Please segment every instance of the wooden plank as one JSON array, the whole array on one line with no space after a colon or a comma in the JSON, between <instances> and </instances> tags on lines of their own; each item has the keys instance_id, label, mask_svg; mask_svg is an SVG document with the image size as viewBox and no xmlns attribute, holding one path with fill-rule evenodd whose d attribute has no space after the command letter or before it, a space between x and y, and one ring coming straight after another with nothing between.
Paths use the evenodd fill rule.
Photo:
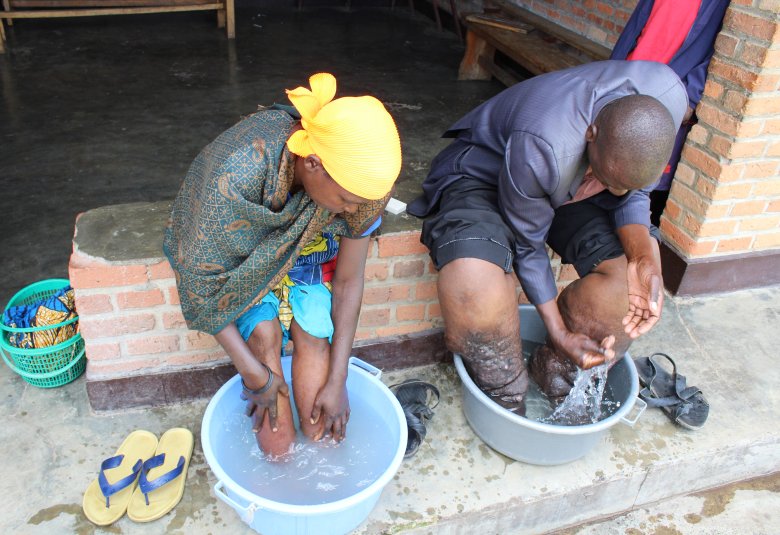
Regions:
<instances>
[{"instance_id":1,"label":"wooden plank","mask_svg":"<svg viewBox=\"0 0 780 535\"><path fill-rule=\"evenodd\" d=\"M494 77L508 87L521 81L518 77L499 66L491 59L484 57L480 57L479 60L480 65L486 70L490 72Z\"/></svg>"},{"instance_id":2,"label":"wooden plank","mask_svg":"<svg viewBox=\"0 0 780 535\"><path fill-rule=\"evenodd\" d=\"M0 54L3 54L5 51L5 35L4 24L2 19L0 19Z\"/></svg>"},{"instance_id":3,"label":"wooden plank","mask_svg":"<svg viewBox=\"0 0 780 535\"><path fill-rule=\"evenodd\" d=\"M500 8L508 14L521 20L535 27L541 31L549 34L584 52L590 56L595 60L601 60L608 59L611 53L610 49L561 26L547 19L529 11L515 4L508 0L491 0L492 4Z\"/></svg>"},{"instance_id":4,"label":"wooden plank","mask_svg":"<svg viewBox=\"0 0 780 535\"><path fill-rule=\"evenodd\" d=\"M531 25L509 19L481 14L470 14L465 17L466 22L499 28L512 31L519 33L528 33L535 29Z\"/></svg>"},{"instance_id":5,"label":"wooden plank","mask_svg":"<svg viewBox=\"0 0 780 535\"><path fill-rule=\"evenodd\" d=\"M224 5L225 5L226 23L226 35L228 39L235 39L235 17L234 0L225 0Z\"/></svg>"},{"instance_id":6,"label":"wooden plank","mask_svg":"<svg viewBox=\"0 0 780 535\"><path fill-rule=\"evenodd\" d=\"M494 54L494 48L490 45L484 39L471 29L467 29L466 38L466 49L459 67L458 80L489 80L491 77L491 72L480 63L480 58L485 57L491 60Z\"/></svg>"},{"instance_id":7,"label":"wooden plank","mask_svg":"<svg viewBox=\"0 0 780 535\"><path fill-rule=\"evenodd\" d=\"M162 5L161 0L10 0L11 8L79 8L94 7L98 8L127 7L153 7ZM185 5L197 5L214 3L213 0L164 0L164 5L170 5L174 6Z\"/></svg>"},{"instance_id":8,"label":"wooden plank","mask_svg":"<svg viewBox=\"0 0 780 535\"><path fill-rule=\"evenodd\" d=\"M53 10L4 12L0 11L0 19L35 18L58 18L92 16L115 15L147 14L173 12L197 11L216 10L224 8L224 4L220 3L210 4L179 6L145 7L129 8L117 8L70 10Z\"/></svg>"},{"instance_id":9,"label":"wooden plank","mask_svg":"<svg viewBox=\"0 0 780 535\"><path fill-rule=\"evenodd\" d=\"M2 0L4 11L11 11L10 0ZM10 20L5 21L7 22L8 26L12 26L14 21Z\"/></svg>"},{"instance_id":10,"label":"wooden plank","mask_svg":"<svg viewBox=\"0 0 780 535\"><path fill-rule=\"evenodd\" d=\"M470 30L475 32L489 44L516 62L535 75L567 68L583 64L583 59L567 53L565 48L545 39L536 32L525 34L519 34L511 31L494 28L490 29L470 26Z\"/></svg>"}]
</instances>

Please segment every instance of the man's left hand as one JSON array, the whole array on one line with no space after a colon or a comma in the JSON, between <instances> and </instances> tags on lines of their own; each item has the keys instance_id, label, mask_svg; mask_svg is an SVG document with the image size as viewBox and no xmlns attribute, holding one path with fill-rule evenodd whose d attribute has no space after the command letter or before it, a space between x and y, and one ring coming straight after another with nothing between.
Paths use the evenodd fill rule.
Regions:
<instances>
[{"instance_id":1,"label":"man's left hand","mask_svg":"<svg viewBox=\"0 0 780 535\"><path fill-rule=\"evenodd\" d=\"M622 322L626 333L633 339L649 331L660 319L664 296L662 291L663 285L660 267L653 257L641 256L628 261L627 270L628 297L629 305L628 311Z\"/></svg>"}]
</instances>

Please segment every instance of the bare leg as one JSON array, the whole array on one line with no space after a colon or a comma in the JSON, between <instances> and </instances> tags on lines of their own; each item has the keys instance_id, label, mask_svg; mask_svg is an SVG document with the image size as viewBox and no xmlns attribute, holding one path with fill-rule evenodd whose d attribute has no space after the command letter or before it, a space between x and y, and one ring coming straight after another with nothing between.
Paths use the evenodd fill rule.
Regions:
<instances>
[{"instance_id":1,"label":"bare leg","mask_svg":"<svg viewBox=\"0 0 780 535\"><path fill-rule=\"evenodd\" d=\"M462 258L448 263L441 269L438 279L438 294L445 325L445 342L449 350L461 355L477 386L503 404L518 406L526 394L528 377L522 354L516 293L517 282L515 277L489 262L471 258Z\"/></svg>"},{"instance_id":2,"label":"bare leg","mask_svg":"<svg viewBox=\"0 0 780 535\"><path fill-rule=\"evenodd\" d=\"M616 354L616 360L622 357L632 341L623 331L622 320L628 308L626 273L626 257L622 256L602 262L586 276L570 284L560 295L557 302L565 324L570 331L583 333L595 340L600 341L611 334L616 338L614 349ZM545 394L552 399L561 399L567 395L577 374L577 367L567 358L556 353L547 343L538 349L531 362L530 368L531 376Z\"/></svg>"},{"instance_id":3,"label":"bare leg","mask_svg":"<svg viewBox=\"0 0 780 535\"><path fill-rule=\"evenodd\" d=\"M277 401L278 414L277 419L277 432L272 431L267 417L264 418L261 429L256 434L258 444L263 452L272 456L277 456L288 452L295 437L295 430L289 398L282 396L278 396ZM282 332L278 320L260 322L253 331L247 343L254 356L261 362L270 367L274 373L283 376L281 362L281 354Z\"/></svg>"},{"instance_id":4,"label":"bare leg","mask_svg":"<svg viewBox=\"0 0 780 535\"><path fill-rule=\"evenodd\" d=\"M292 375L293 379L293 392L302 432L309 438L316 436L324 424L324 418L315 424L311 424L310 417L316 396L326 381L329 373L330 353L330 344L326 338L317 338L307 333L293 320L290 331L294 344L294 351Z\"/></svg>"}]
</instances>

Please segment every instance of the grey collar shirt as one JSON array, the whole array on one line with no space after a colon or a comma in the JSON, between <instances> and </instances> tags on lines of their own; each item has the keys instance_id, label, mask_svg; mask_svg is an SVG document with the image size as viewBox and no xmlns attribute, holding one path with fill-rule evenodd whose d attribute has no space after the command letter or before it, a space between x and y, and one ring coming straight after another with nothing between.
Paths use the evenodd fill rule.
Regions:
<instances>
[{"instance_id":1,"label":"grey collar shirt","mask_svg":"<svg viewBox=\"0 0 780 535\"><path fill-rule=\"evenodd\" d=\"M585 131L605 105L623 96L641 94L655 97L669 110L678 129L689 103L685 87L671 68L658 62L613 60L593 63L537 76L508 88L474 109L454 124L443 136L457 138L433 160L430 172L422 185L423 195L410 204L408 212L422 218L433 211L443 190L459 178L469 176L497 186L500 212L515 234L514 268L524 291L532 303L541 304L555 298L558 293L545 245L555 209L573 198L583 179L588 166ZM633 191L621 197L602 195L604 208L609 210L615 228L632 223L649 226L649 192L651 188Z\"/></svg>"}]
</instances>

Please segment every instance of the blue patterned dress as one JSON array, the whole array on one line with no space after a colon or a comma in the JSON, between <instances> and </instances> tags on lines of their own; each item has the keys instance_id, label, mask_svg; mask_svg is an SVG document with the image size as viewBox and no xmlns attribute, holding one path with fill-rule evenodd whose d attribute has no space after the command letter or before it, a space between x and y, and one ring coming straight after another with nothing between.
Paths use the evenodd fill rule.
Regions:
<instances>
[{"instance_id":1,"label":"blue patterned dress","mask_svg":"<svg viewBox=\"0 0 780 535\"><path fill-rule=\"evenodd\" d=\"M289 192L293 182L295 157L287 150L286 141L298 120L292 107L275 106L261 109L233 126L204 148L191 165L174 204L166 230L163 248L174 270L183 313L189 328L215 334L260 300L283 280L306 246L324 232L352 238L359 238L381 214L387 198L364 203L354 214L335 215L316 205L304 191Z\"/></svg>"}]
</instances>

